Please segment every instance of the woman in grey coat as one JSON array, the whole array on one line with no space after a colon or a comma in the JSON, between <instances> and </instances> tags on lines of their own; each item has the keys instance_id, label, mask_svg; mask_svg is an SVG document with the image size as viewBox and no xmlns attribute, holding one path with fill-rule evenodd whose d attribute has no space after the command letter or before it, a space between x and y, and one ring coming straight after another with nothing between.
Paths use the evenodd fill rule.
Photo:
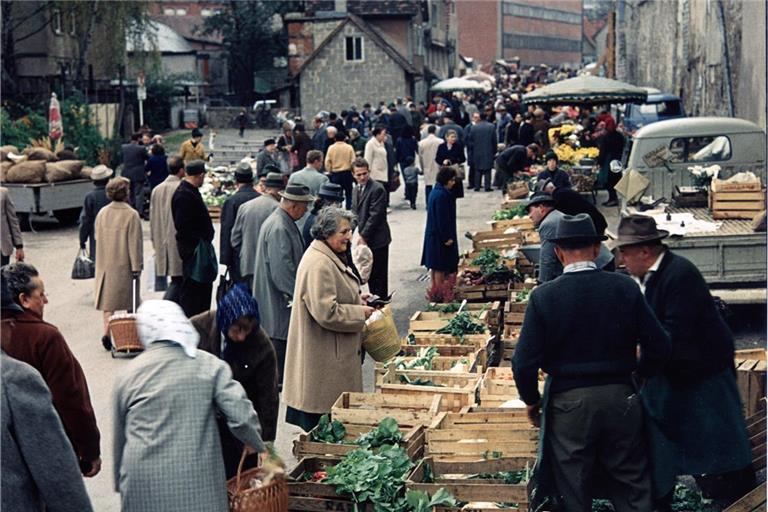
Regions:
<instances>
[{"instance_id":1,"label":"woman in grey coat","mask_svg":"<svg viewBox=\"0 0 768 512\"><path fill-rule=\"evenodd\" d=\"M114 457L115 488L121 495L122 512L228 512L225 472L216 420L217 411L223 416L231 433L247 446L259 453L266 451L260 436L260 425L252 404L241 385L233 379L229 365L211 354L197 350L199 335L178 305L169 301L150 300L141 305L137 313L138 335L147 350L130 363L125 373L118 378L115 386Z\"/></svg>"}]
</instances>

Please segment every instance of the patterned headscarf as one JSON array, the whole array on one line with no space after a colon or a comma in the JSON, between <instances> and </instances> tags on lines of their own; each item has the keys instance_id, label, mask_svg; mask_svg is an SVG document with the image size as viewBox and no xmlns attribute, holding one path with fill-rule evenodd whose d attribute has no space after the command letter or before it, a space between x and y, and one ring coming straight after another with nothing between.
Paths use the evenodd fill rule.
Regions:
<instances>
[{"instance_id":1,"label":"patterned headscarf","mask_svg":"<svg viewBox=\"0 0 768 512\"><path fill-rule=\"evenodd\" d=\"M159 341L169 341L180 345L188 357L195 358L199 339L198 333L179 305L173 302L165 300L147 300L141 304L137 311L137 323L139 338L146 349L153 343Z\"/></svg>"},{"instance_id":2,"label":"patterned headscarf","mask_svg":"<svg viewBox=\"0 0 768 512\"><path fill-rule=\"evenodd\" d=\"M237 283L219 300L216 316L217 324L221 333L226 337L229 329L238 319L244 316L252 317L255 321L257 327L260 323L258 304L246 286L242 283Z\"/></svg>"}]
</instances>

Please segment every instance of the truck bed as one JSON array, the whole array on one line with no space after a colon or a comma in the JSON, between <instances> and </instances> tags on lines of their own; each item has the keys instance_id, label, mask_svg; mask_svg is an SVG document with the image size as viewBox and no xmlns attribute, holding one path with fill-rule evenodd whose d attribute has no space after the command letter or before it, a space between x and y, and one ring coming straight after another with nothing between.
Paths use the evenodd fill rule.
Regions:
<instances>
[{"instance_id":1,"label":"truck bed","mask_svg":"<svg viewBox=\"0 0 768 512\"><path fill-rule=\"evenodd\" d=\"M42 214L51 211L74 210L82 207L85 196L94 188L91 179L78 179L60 182L31 184L17 183L2 183L8 191L18 213Z\"/></svg>"}]
</instances>

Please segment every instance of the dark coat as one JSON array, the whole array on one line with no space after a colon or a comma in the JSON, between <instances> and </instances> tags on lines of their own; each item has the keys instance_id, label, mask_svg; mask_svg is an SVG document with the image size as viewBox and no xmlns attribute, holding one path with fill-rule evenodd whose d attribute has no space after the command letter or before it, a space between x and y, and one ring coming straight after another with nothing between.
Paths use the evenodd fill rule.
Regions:
<instances>
[{"instance_id":1,"label":"dark coat","mask_svg":"<svg viewBox=\"0 0 768 512\"><path fill-rule=\"evenodd\" d=\"M389 115L387 126L388 126L388 131L394 140L396 140L400 137L402 132L405 127L409 125L408 119L402 114L396 110Z\"/></svg>"},{"instance_id":2,"label":"dark coat","mask_svg":"<svg viewBox=\"0 0 768 512\"><path fill-rule=\"evenodd\" d=\"M292 152L296 153L298 160L298 169L302 169L306 167L307 163L306 162L308 152L313 149L312 140L305 132L295 132L294 137L294 145L292 149Z\"/></svg>"},{"instance_id":3,"label":"dark coat","mask_svg":"<svg viewBox=\"0 0 768 512\"><path fill-rule=\"evenodd\" d=\"M446 138L448 131L452 130L457 133L457 142L464 144L465 140L465 134L464 129L457 124L453 123L449 123L442 126L438 131L438 137L444 139Z\"/></svg>"},{"instance_id":4,"label":"dark coat","mask_svg":"<svg viewBox=\"0 0 768 512\"><path fill-rule=\"evenodd\" d=\"M86 195L80 219L79 237L80 247L84 249L87 241L89 241L89 254L91 259L95 261L96 253L96 244L94 228L96 217L100 210L112 201L107 197L105 189L107 182L95 184L95 189Z\"/></svg>"},{"instance_id":5,"label":"dark coat","mask_svg":"<svg viewBox=\"0 0 768 512\"><path fill-rule=\"evenodd\" d=\"M430 269L451 273L456 271L458 264L458 242L456 230L456 199L453 193L437 182L428 198L427 216L421 264ZM444 244L450 239L455 242L450 247Z\"/></svg>"},{"instance_id":6,"label":"dark coat","mask_svg":"<svg viewBox=\"0 0 768 512\"><path fill-rule=\"evenodd\" d=\"M123 162L122 176L132 181L137 181L143 183L145 176L145 162L148 160L147 147L136 144L131 143L122 145L122 164Z\"/></svg>"},{"instance_id":7,"label":"dark coat","mask_svg":"<svg viewBox=\"0 0 768 512\"><path fill-rule=\"evenodd\" d=\"M261 438L265 441L274 441L276 437L279 404L278 387L277 360L275 350L265 331L260 327L249 335L243 344L236 344L238 349L228 361L221 355L222 337L216 321L216 309L195 316L190 319L200 335L198 348L225 360L229 364L235 380L240 382L258 415L262 428Z\"/></svg>"},{"instance_id":8,"label":"dark coat","mask_svg":"<svg viewBox=\"0 0 768 512\"><path fill-rule=\"evenodd\" d=\"M198 189L187 181L183 180L174 193L171 205L179 254L183 261L190 260L194 255L195 250L200 240L211 242L214 237L214 228L206 206Z\"/></svg>"},{"instance_id":9,"label":"dark coat","mask_svg":"<svg viewBox=\"0 0 768 512\"><path fill-rule=\"evenodd\" d=\"M457 141L449 150L447 142L444 142L438 147L435 159L439 166L443 166L445 160L450 160L451 164L458 165L463 164L466 160L462 143Z\"/></svg>"},{"instance_id":10,"label":"dark coat","mask_svg":"<svg viewBox=\"0 0 768 512\"><path fill-rule=\"evenodd\" d=\"M508 123L505 131L505 138L504 142L506 146L510 146L518 144L520 124L513 121Z\"/></svg>"},{"instance_id":11,"label":"dark coat","mask_svg":"<svg viewBox=\"0 0 768 512\"><path fill-rule=\"evenodd\" d=\"M526 166L530 165L530 161L527 155L527 148L523 145L517 145L507 148L498 155L496 159L496 163L497 167L511 177L514 174L523 170Z\"/></svg>"},{"instance_id":12,"label":"dark coat","mask_svg":"<svg viewBox=\"0 0 768 512\"><path fill-rule=\"evenodd\" d=\"M315 130L311 139L312 149L323 151L324 155L327 148L327 134L326 129L327 125L323 123L323 125Z\"/></svg>"},{"instance_id":13,"label":"dark coat","mask_svg":"<svg viewBox=\"0 0 768 512\"><path fill-rule=\"evenodd\" d=\"M520 126L518 133L518 138L517 143L524 146L534 143L534 138L535 132L534 128L532 124L527 122L523 122Z\"/></svg>"},{"instance_id":14,"label":"dark coat","mask_svg":"<svg viewBox=\"0 0 768 512\"><path fill-rule=\"evenodd\" d=\"M576 215L580 213L585 213L589 215L592 220L598 234L603 234L607 227L606 219L596 206L579 193L569 188L556 188L552 195L555 200L555 208L562 213L569 215Z\"/></svg>"},{"instance_id":15,"label":"dark coat","mask_svg":"<svg viewBox=\"0 0 768 512\"><path fill-rule=\"evenodd\" d=\"M225 201L222 207L220 222L221 227L220 236L220 263L231 267L230 272L236 273L236 277L241 276L238 272L239 262L239 255L236 249L232 246L231 239L231 234L236 218L237 212L240 206L249 200L257 198L261 195L253 189L253 185L242 186L238 191Z\"/></svg>"},{"instance_id":16,"label":"dark coat","mask_svg":"<svg viewBox=\"0 0 768 512\"><path fill-rule=\"evenodd\" d=\"M602 137L599 143L599 154L597 163L600 168L597 181L601 185L605 185L609 183L615 184L620 178L620 174L610 173L610 162L614 160L621 160L625 142L624 136L620 133L614 130L607 133Z\"/></svg>"},{"instance_id":17,"label":"dark coat","mask_svg":"<svg viewBox=\"0 0 768 512\"><path fill-rule=\"evenodd\" d=\"M471 158L469 164L478 170L489 170L493 168L495 153L496 155L497 141L496 131L494 125L486 121L480 121L469 130L466 139L467 146L472 148Z\"/></svg>"},{"instance_id":18,"label":"dark coat","mask_svg":"<svg viewBox=\"0 0 768 512\"><path fill-rule=\"evenodd\" d=\"M418 148L418 142L412 137L406 137L397 139L395 148L396 150L397 161L400 167L401 171L408 166L406 160L409 156L411 159L411 164L415 161Z\"/></svg>"},{"instance_id":19,"label":"dark coat","mask_svg":"<svg viewBox=\"0 0 768 512\"><path fill-rule=\"evenodd\" d=\"M564 171L558 168L557 167L553 173L547 169L541 172L536 176L538 181L544 180L543 181L551 180L555 184L556 189L567 188L571 188L570 178L568 174Z\"/></svg>"},{"instance_id":20,"label":"dark coat","mask_svg":"<svg viewBox=\"0 0 768 512\"><path fill-rule=\"evenodd\" d=\"M384 247L391 243L391 237L390 228L387 221L386 202L386 192L380 183L369 179L363 192L357 187L353 195L352 210L358 217L358 232L372 250Z\"/></svg>"},{"instance_id":21,"label":"dark coat","mask_svg":"<svg viewBox=\"0 0 768 512\"><path fill-rule=\"evenodd\" d=\"M89 394L87 381L80 365L58 329L30 311L26 311L15 316L16 324L9 342L3 343L2 348L7 355L24 362L35 368L39 372L51 391L54 406L57 411L78 458L90 462L100 457L100 434Z\"/></svg>"},{"instance_id":22,"label":"dark coat","mask_svg":"<svg viewBox=\"0 0 768 512\"><path fill-rule=\"evenodd\" d=\"M170 172L167 165L167 155L163 154L161 155L152 155L146 163L146 171L149 175L148 180L152 188L163 182Z\"/></svg>"}]
</instances>

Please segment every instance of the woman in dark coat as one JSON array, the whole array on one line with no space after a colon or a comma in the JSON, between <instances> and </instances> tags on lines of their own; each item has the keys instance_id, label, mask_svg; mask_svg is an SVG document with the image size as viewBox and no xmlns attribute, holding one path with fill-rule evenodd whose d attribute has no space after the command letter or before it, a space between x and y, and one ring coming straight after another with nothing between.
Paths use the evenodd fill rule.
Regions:
<instances>
[{"instance_id":1,"label":"woman in dark coat","mask_svg":"<svg viewBox=\"0 0 768 512\"><path fill-rule=\"evenodd\" d=\"M400 137L397 139L395 148L397 157L397 161L400 167L401 173L407 166L406 162L410 156L414 162L415 161L418 148L418 143L416 139L414 130L410 125L406 125L403 129Z\"/></svg>"},{"instance_id":2,"label":"woman in dark coat","mask_svg":"<svg viewBox=\"0 0 768 512\"><path fill-rule=\"evenodd\" d=\"M618 206L618 198L615 190L615 186L621 178L621 173L610 172L610 162L614 160L621 160L625 142L624 136L616 130L616 123L612 117L608 116L603 122L605 127L605 133L600 140L599 145L599 154L597 162L599 167L598 184L603 186L607 189L609 196L608 201L604 202L602 206Z\"/></svg>"},{"instance_id":3,"label":"woman in dark coat","mask_svg":"<svg viewBox=\"0 0 768 512\"><path fill-rule=\"evenodd\" d=\"M430 269L431 275L431 285L433 289L438 288L443 284L447 275L456 272L459 260L456 221L456 198L452 190L458 182L454 167L442 166L438 172L435 186L429 196L427 210L427 222L425 230L422 259L421 264Z\"/></svg>"},{"instance_id":4,"label":"woman in dark coat","mask_svg":"<svg viewBox=\"0 0 768 512\"><path fill-rule=\"evenodd\" d=\"M439 166L456 166L457 173L466 160L463 144L458 141L458 136L455 130L449 130L446 134L445 141L438 147L435 159ZM463 182L460 174L455 174L456 182L451 190L455 198L464 198Z\"/></svg>"},{"instance_id":5,"label":"woman in dark coat","mask_svg":"<svg viewBox=\"0 0 768 512\"><path fill-rule=\"evenodd\" d=\"M156 144L152 146L151 152L151 156L145 165L145 170L148 175L148 180L152 189L154 188L165 180L169 174L167 162L167 156L164 147L160 144Z\"/></svg>"},{"instance_id":6,"label":"woman in dark coat","mask_svg":"<svg viewBox=\"0 0 768 512\"><path fill-rule=\"evenodd\" d=\"M297 123L294 128L294 144L291 150L296 156L298 166L296 170L300 170L305 168L307 164L306 160L307 154L312 149L312 140L306 133L305 128L303 123Z\"/></svg>"},{"instance_id":7,"label":"woman in dark coat","mask_svg":"<svg viewBox=\"0 0 768 512\"><path fill-rule=\"evenodd\" d=\"M218 309L202 313L190 319L200 336L198 348L219 357L229 364L234 379L241 384L257 413L262 429L262 439L266 442L274 442L276 435L279 400L277 382L277 360L275 351L269 337L260 326L258 305L245 285L238 283L218 302ZM227 478L234 476L244 447L230 432L225 423L220 422L219 428ZM258 460L254 454L246 459L246 467L256 467Z\"/></svg>"}]
</instances>

